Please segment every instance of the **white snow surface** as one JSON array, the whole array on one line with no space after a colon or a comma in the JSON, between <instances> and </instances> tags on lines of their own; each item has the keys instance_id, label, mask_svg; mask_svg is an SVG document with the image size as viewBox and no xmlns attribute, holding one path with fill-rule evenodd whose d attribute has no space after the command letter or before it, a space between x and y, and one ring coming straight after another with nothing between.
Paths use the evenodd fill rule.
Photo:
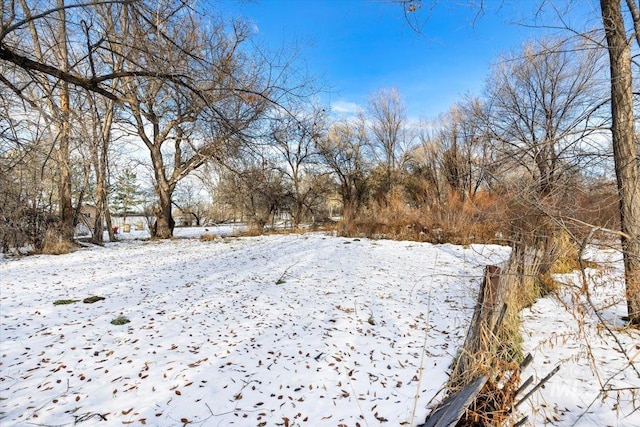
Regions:
<instances>
[{"instance_id":1,"label":"white snow surface","mask_svg":"<svg viewBox=\"0 0 640 427\"><path fill-rule=\"evenodd\" d=\"M578 426L584 427L597 426L640 427L640 331L626 327L622 317L627 315L622 257L618 250L609 250L590 251L587 257L599 264L597 269L589 268L585 270L588 293L583 292L583 277L577 273L557 275L556 279L563 284L557 294L539 300L529 309L523 311L523 330L525 351L529 351L534 357L532 365L528 372L538 381L545 376L557 365L560 369L538 393L529 400L523 412L528 413L534 425Z\"/></svg>"},{"instance_id":2,"label":"white snow surface","mask_svg":"<svg viewBox=\"0 0 640 427\"><path fill-rule=\"evenodd\" d=\"M127 240L100 247L83 248L67 255L0 258L0 426L50 425L257 426L412 426L423 422L430 407L440 400L450 364L467 332L484 266L503 262L509 256L509 248L487 245L462 246L339 238L317 233L236 238L223 236L212 241L184 238L162 241ZM524 313L525 346L535 354L531 372L539 379L559 363L562 369L521 409L535 424L640 426L639 396L619 390L599 397L600 385L616 389L640 387L632 365L587 309L576 332L569 290L562 306L552 298L544 298ZM623 313L619 261L607 273L607 286L591 295L596 302L615 301L604 314L610 322ZM613 325L616 337L637 364L639 334ZM601 382L595 379L590 361L583 356L586 341L599 362ZM96 294L106 299L87 305L82 299ZM132 322L116 326L109 322L122 315ZM179 232L184 236L202 235L203 229ZM73 304L53 305L61 299L81 300Z\"/></svg>"},{"instance_id":3,"label":"white snow surface","mask_svg":"<svg viewBox=\"0 0 640 427\"><path fill-rule=\"evenodd\" d=\"M427 402L445 384L447 369L466 331L483 265L504 260L509 250L496 246L455 246L336 238L317 234L220 239L208 242L190 239L167 241L129 241L61 256L34 256L2 262L2 367L2 425L69 424L79 420L97 424L105 417L113 425L129 423L168 426L188 423L217 426L296 425L330 426L345 425L405 425L425 419ZM93 304L52 305L56 299L82 299L95 294L107 299ZM119 327L109 322L120 314L132 321ZM420 362L426 370L420 379Z\"/></svg>"}]
</instances>

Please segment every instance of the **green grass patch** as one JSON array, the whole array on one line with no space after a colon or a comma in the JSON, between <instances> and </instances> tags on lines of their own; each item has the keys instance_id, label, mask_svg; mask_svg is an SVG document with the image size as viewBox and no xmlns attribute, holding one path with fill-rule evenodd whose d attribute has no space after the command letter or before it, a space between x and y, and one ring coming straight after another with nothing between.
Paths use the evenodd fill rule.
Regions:
<instances>
[{"instance_id":1,"label":"green grass patch","mask_svg":"<svg viewBox=\"0 0 640 427\"><path fill-rule=\"evenodd\" d=\"M118 316L110 322L111 324L116 325L122 325L126 324L131 322L130 321L127 317L123 316Z\"/></svg>"}]
</instances>

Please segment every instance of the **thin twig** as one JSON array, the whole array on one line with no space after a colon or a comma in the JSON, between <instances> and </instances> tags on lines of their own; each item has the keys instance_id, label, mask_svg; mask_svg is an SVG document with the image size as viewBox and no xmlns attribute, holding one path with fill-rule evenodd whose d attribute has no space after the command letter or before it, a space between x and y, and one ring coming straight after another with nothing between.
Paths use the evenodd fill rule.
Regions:
<instances>
[{"instance_id":1,"label":"thin twig","mask_svg":"<svg viewBox=\"0 0 640 427\"><path fill-rule=\"evenodd\" d=\"M521 399L513 406L514 410L516 408L525 401L534 393L541 387L553 376L559 371L560 367L560 365L558 365L534 387Z\"/></svg>"},{"instance_id":2,"label":"thin twig","mask_svg":"<svg viewBox=\"0 0 640 427\"><path fill-rule=\"evenodd\" d=\"M425 330L425 334L424 338L422 351L420 361L419 373L418 377L416 393L414 397L414 403L412 412L411 421L410 425L414 425L417 408L418 399L420 394L420 388L424 370L424 361L429 332L430 315L431 297L431 288L428 295L427 312L427 320L426 318L427 327Z\"/></svg>"},{"instance_id":3,"label":"thin twig","mask_svg":"<svg viewBox=\"0 0 640 427\"><path fill-rule=\"evenodd\" d=\"M593 311L602 325L607 331L613 339L622 353L625 357L636 374L640 379L640 372L637 367L633 364L632 360L627 353L626 350L616 335L611 329L602 315L595 305L588 291L583 294L589 306ZM582 244L578 255L578 259L581 270L581 275L583 282L583 289L588 288L587 276L586 275L582 259L584 250L586 246L586 239L591 237L597 228L593 228Z\"/></svg>"}]
</instances>

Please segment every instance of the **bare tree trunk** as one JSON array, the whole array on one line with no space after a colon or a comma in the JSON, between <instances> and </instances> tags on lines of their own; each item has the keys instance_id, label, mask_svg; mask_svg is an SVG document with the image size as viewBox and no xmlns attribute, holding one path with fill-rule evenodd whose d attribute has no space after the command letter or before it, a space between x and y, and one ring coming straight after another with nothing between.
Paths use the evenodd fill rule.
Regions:
<instances>
[{"instance_id":1,"label":"bare tree trunk","mask_svg":"<svg viewBox=\"0 0 640 427\"><path fill-rule=\"evenodd\" d=\"M109 240L114 242L115 238L111 225L111 221L108 204L106 174L107 176L106 159L102 153L103 146L98 147L97 159L94 164L94 166L96 173L96 208L97 214L93 232L92 235L92 241L95 243L103 243L103 222L105 223L109 232ZM106 144L103 140L100 144Z\"/></svg>"},{"instance_id":2,"label":"bare tree trunk","mask_svg":"<svg viewBox=\"0 0 640 427\"><path fill-rule=\"evenodd\" d=\"M109 205L108 202L108 194L107 190L108 186L108 163L109 155L110 131L113 119L114 111L114 107L112 101L109 101L110 105L109 110L109 119L108 128L106 124L104 130L108 130L108 135L105 131L100 149L99 158L100 177L102 189L99 195L101 199L102 210L110 242L115 242L116 240L115 233L113 228ZM100 228L102 225L100 222Z\"/></svg>"},{"instance_id":3,"label":"bare tree trunk","mask_svg":"<svg viewBox=\"0 0 640 427\"><path fill-rule=\"evenodd\" d=\"M175 185L168 182L164 174L165 168L159 144L150 146L151 159L153 164L156 184L156 189L159 204L154 212L156 219L151 231L151 237L159 239L168 239L173 237L175 222L172 216L172 198Z\"/></svg>"},{"instance_id":4,"label":"bare tree trunk","mask_svg":"<svg viewBox=\"0 0 640 427\"><path fill-rule=\"evenodd\" d=\"M70 162L70 136L71 132L70 119L70 107L69 84L66 82L60 82L60 112L61 114L58 139L58 145L57 149L59 174L58 192L59 202L59 213L61 221L61 237L65 240L73 240L75 213L72 204L72 192ZM64 0L58 0L58 7L60 8L59 39L60 59L62 71L68 72L69 68L67 41L66 16Z\"/></svg>"},{"instance_id":5,"label":"bare tree trunk","mask_svg":"<svg viewBox=\"0 0 640 427\"><path fill-rule=\"evenodd\" d=\"M159 205L155 213L156 219L154 226L152 228L152 238L167 239L172 237L175 225L175 222L172 216L171 194L165 190L159 190Z\"/></svg>"},{"instance_id":6,"label":"bare tree trunk","mask_svg":"<svg viewBox=\"0 0 640 427\"><path fill-rule=\"evenodd\" d=\"M44 79L42 84L46 94L45 98L49 108L49 120L52 120L51 126L55 129L55 158L58 169L58 212L60 219L59 230L55 230L55 237L70 241L73 239L75 214L72 204L71 196L70 145L71 130L70 121L70 105L69 84L59 80L60 85L58 94L59 104L55 102L56 94L54 86ZM61 72L68 72L69 68L65 4L63 0L57 0L57 6L59 10L58 15L56 54ZM28 24L36 57L41 61L44 56L39 33L32 19ZM27 18L31 18L29 6L27 0L21 0L22 7L25 11Z\"/></svg>"},{"instance_id":7,"label":"bare tree trunk","mask_svg":"<svg viewBox=\"0 0 640 427\"><path fill-rule=\"evenodd\" d=\"M70 157L69 146L70 134L70 128L68 120L69 116L69 109L68 86L64 82L61 97L61 112L63 116L58 139L57 156L59 176L58 188L59 206L59 212L61 223L61 237L66 240L72 240L74 229L74 210L72 204L71 172L69 163Z\"/></svg>"},{"instance_id":8,"label":"bare tree trunk","mask_svg":"<svg viewBox=\"0 0 640 427\"><path fill-rule=\"evenodd\" d=\"M302 200L296 200L294 206L294 211L292 214L292 227L293 229L297 229L299 227L303 220L303 216L305 209L305 208L304 204Z\"/></svg>"},{"instance_id":9,"label":"bare tree trunk","mask_svg":"<svg viewBox=\"0 0 640 427\"><path fill-rule=\"evenodd\" d=\"M97 215L91 240L95 243L103 243L103 222L105 223L109 234L109 241L115 241L115 235L113 231L108 203L108 195L107 190L108 184L107 180L108 170L107 165L109 144L111 137L111 130L113 122L115 105L114 101L107 100L104 114L104 118L101 122L99 112L96 106L94 121L94 126L99 128L99 134L94 136L94 167L96 175L96 198L97 202L96 207Z\"/></svg>"},{"instance_id":10,"label":"bare tree trunk","mask_svg":"<svg viewBox=\"0 0 640 427\"><path fill-rule=\"evenodd\" d=\"M620 205L621 228L623 233L622 244L625 269L626 293L629 319L632 324L640 325L640 178L637 148L634 142L634 123L630 41L627 40L621 6L619 0L600 0L602 16L607 42L610 61L612 125L612 140Z\"/></svg>"}]
</instances>

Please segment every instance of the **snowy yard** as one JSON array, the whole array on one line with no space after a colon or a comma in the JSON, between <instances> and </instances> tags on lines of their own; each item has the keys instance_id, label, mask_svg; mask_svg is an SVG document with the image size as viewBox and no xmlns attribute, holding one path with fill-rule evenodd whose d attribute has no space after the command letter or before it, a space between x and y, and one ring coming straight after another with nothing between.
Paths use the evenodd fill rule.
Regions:
<instances>
[{"instance_id":1,"label":"snowy yard","mask_svg":"<svg viewBox=\"0 0 640 427\"><path fill-rule=\"evenodd\" d=\"M42 425L80 425L323 426L410 426L424 421L429 403L446 381L448 368L465 336L484 265L506 260L510 249L497 246L461 246L339 238L318 234L242 238L224 237L207 242L187 238L156 242L132 240L77 251L68 255L0 259L1 356L0 361L0 425L5 426ZM640 380L614 343L585 311L580 331L566 309L549 298L540 301L524 313L526 345L535 355L534 365L527 372L542 377L558 363L562 369L532 401L537 404L535 425L557 418L556 425L640 426L639 395L633 403L622 390L599 399L600 386L614 373L619 374L604 385L619 389L640 386ZM612 320L622 308L620 280L611 280L612 285L593 297L618 302L607 310ZM617 331L616 336L638 365L640 336L637 332ZM599 384L585 356L585 337L590 337L593 353L603 364ZM93 295L106 298L90 305L81 300ZM110 322L121 315L131 322L116 326ZM73 304L53 305L56 300L80 300ZM614 267L608 274L620 275ZM531 412L526 403L520 409Z\"/></svg>"}]
</instances>

